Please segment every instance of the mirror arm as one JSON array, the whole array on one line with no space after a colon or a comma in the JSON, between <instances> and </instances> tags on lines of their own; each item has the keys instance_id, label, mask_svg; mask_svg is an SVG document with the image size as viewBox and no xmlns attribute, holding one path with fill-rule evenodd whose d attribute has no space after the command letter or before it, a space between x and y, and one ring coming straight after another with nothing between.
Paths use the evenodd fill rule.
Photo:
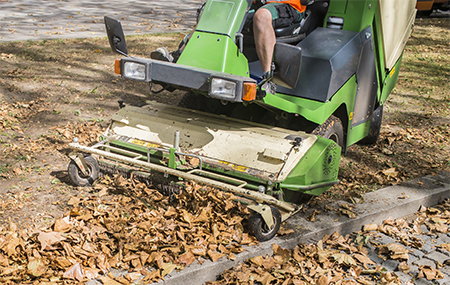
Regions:
<instances>
[{"instance_id":1,"label":"mirror arm","mask_svg":"<svg viewBox=\"0 0 450 285\"><path fill-rule=\"evenodd\" d=\"M120 38L119 38L116 36L115 35L113 39L114 43L115 51L120 54L126 57L130 58L132 57L127 54L121 51L117 48L117 44L120 42Z\"/></svg>"}]
</instances>

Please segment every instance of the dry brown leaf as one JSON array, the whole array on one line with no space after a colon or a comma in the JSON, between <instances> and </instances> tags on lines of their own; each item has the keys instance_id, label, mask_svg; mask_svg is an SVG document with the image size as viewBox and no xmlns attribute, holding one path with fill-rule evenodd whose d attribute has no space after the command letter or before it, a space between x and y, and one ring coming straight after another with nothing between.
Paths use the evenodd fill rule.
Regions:
<instances>
[{"instance_id":1,"label":"dry brown leaf","mask_svg":"<svg viewBox=\"0 0 450 285\"><path fill-rule=\"evenodd\" d=\"M398 266L398 270L402 272L407 274L408 272L409 274L410 268L407 263L403 261L404 262L401 262Z\"/></svg>"},{"instance_id":2,"label":"dry brown leaf","mask_svg":"<svg viewBox=\"0 0 450 285\"><path fill-rule=\"evenodd\" d=\"M206 256L207 252L206 248L201 246L196 246L190 249L190 250L194 255L198 255L203 257Z\"/></svg>"},{"instance_id":3,"label":"dry brown leaf","mask_svg":"<svg viewBox=\"0 0 450 285\"><path fill-rule=\"evenodd\" d=\"M438 270L431 267L427 265L423 265L419 266L419 273L417 277L418 278L425 278L430 281L438 279L442 279L444 277L442 273Z\"/></svg>"},{"instance_id":4,"label":"dry brown leaf","mask_svg":"<svg viewBox=\"0 0 450 285\"><path fill-rule=\"evenodd\" d=\"M60 232L40 232L38 236L38 239L41 245L41 250L53 250L57 248L51 246L65 240L65 239L61 234Z\"/></svg>"},{"instance_id":5,"label":"dry brown leaf","mask_svg":"<svg viewBox=\"0 0 450 285\"><path fill-rule=\"evenodd\" d=\"M276 279L270 273L266 272L264 272L262 276L260 275L259 274L257 278L256 276L256 281L258 281L262 283L263 285L267 285L271 284L272 281Z\"/></svg>"},{"instance_id":6,"label":"dry brown leaf","mask_svg":"<svg viewBox=\"0 0 450 285\"><path fill-rule=\"evenodd\" d=\"M409 256L408 255L409 251L405 249L402 245L395 243L390 243L386 245L383 245L380 249L380 253L388 253L392 259L397 260L408 260Z\"/></svg>"},{"instance_id":7,"label":"dry brown leaf","mask_svg":"<svg viewBox=\"0 0 450 285\"><path fill-rule=\"evenodd\" d=\"M193 263L196 259L194 255L189 251L185 253L177 258L176 263L181 264L186 264L184 265L188 266Z\"/></svg>"},{"instance_id":8,"label":"dry brown leaf","mask_svg":"<svg viewBox=\"0 0 450 285\"><path fill-rule=\"evenodd\" d=\"M86 267L88 268L84 268L84 274L87 279L92 280L99 278L100 274L98 273L101 271L95 268L94 268Z\"/></svg>"},{"instance_id":9,"label":"dry brown leaf","mask_svg":"<svg viewBox=\"0 0 450 285\"><path fill-rule=\"evenodd\" d=\"M397 177L399 173L396 170L396 168L388 168L390 169L383 170L382 173L387 176L390 177Z\"/></svg>"},{"instance_id":10,"label":"dry brown leaf","mask_svg":"<svg viewBox=\"0 0 450 285\"><path fill-rule=\"evenodd\" d=\"M13 256L17 254L16 248L19 246L22 246L23 248L23 243L21 239L17 235L17 233L14 233L11 235L6 236L6 240L1 244L0 245L1 248L7 255L9 257Z\"/></svg>"},{"instance_id":11,"label":"dry brown leaf","mask_svg":"<svg viewBox=\"0 0 450 285\"><path fill-rule=\"evenodd\" d=\"M375 264L375 262L374 262L368 257L364 255L360 254L354 254L353 257L355 258L361 263L365 265L368 264Z\"/></svg>"},{"instance_id":12,"label":"dry brown leaf","mask_svg":"<svg viewBox=\"0 0 450 285\"><path fill-rule=\"evenodd\" d=\"M163 268L162 266L162 270L161 277L163 277L171 273L177 266L176 264L168 263L166 264L164 264Z\"/></svg>"},{"instance_id":13,"label":"dry brown leaf","mask_svg":"<svg viewBox=\"0 0 450 285\"><path fill-rule=\"evenodd\" d=\"M6 257L0 253L0 266L6 267L9 266L9 262L7 257Z\"/></svg>"},{"instance_id":14,"label":"dry brown leaf","mask_svg":"<svg viewBox=\"0 0 450 285\"><path fill-rule=\"evenodd\" d=\"M350 256L344 253L334 253L336 254L332 254L331 256L334 260L340 264L346 265L347 266L352 266L357 265L354 259Z\"/></svg>"},{"instance_id":15,"label":"dry brown leaf","mask_svg":"<svg viewBox=\"0 0 450 285\"><path fill-rule=\"evenodd\" d=\"M103 285L124 285L107 276L101 276L99 279L101 280Z\"/></svg>"},{"instance_id":16,"label":"dry brown leaf","mask_svg":"<svg viewBox=\"0 0 450 285\"><path fill-rule=\"evenodd\" d=\"M57 219L54 224L53 229L56 232L66 232L70 231L71 228L72 230L72 225L70 224L69 217L66 217L62 219Z\"/></svg>"},{"instance_id":17,"label":"dry brown leaf","mask_svg":"<svg viewBox=\"0 0 450 285\"><path fill-rule=\"evenodd\" d=\"M370 231L374 231L378 230L378 225L374 223L370 223L372 224L367 224L363 226L363 231L365 232Z\"/></svg>"},{"instance_id":18,"label":"dry brown leaf","mask_svg":"<svg viewBox=\"0 0 450 285\"><path fill-rule=\"evenodd\" d=\"M213 262L217 261L219 259L224 256L225 256L225 254L216 252L214 251L209 250L207 253L209 257L210 257Z\"/></svg>"},{"instance_id":19,"label":"dry brown leaf","mask_svg":"<svg viewBox=\"0 0 450 285\"><path fill-rule=\"evenodd\" d=\"M38 277L46 273L47 267L42 259L31 259L28 263L27 267L29 274L31 274L33 276Z\"/></svg>"},{"instance_id":20,"label":"dry brown leaf","mask_svg":"<svg viewBox=\"0 0 450 285\"><path fill-rule=\"evenodd\" d=\"M261 267L262 266L264 262L264 258L261 256L257 256L249 259L251 263L252 263L258 266L259 267Z\"/></svg>"},{"instance_id":21,"label":"dry brown leaf","mask_svg":"<svg viewBox=\"0 0 450 285\"><path fill-rule=\"evenodd\" d=\"M145 276L142 281L140 282L144 284L150 282L156 282L162 279L160 272L160 270L153 270Z\"/></svg>"},{"instance_id":22,"label":"dry brown leaf","mask_svg":"<svg viewBox=\"0 0 450 285\"><path fill-rule=\"evenodd\" d=\"M293 229L289 229L282 227L281 226L277 234L277 235L281 236L291 234L295 232L295 230Z\"/></svg>"},{"instance_id":23,"label":"dry brown leaf","mask_svg":"<svg viewBox=\"0 0 450 285\"><path fill-rule=\"evenodd\" d=\"M133 272L126 274L124 277L129 281L132 283L135 283L135 281L142 277L142 274L138 272Z\"/></svg>"},{"instance_id":24,"label":"dry brown leaf","mask_svg":"<svg viewBox=\"0 0 450 285\"><path fill-rule=\"evenodd\" d=\"M288 249L284 249L279 246L279 245L274 244L272 245L273 251L275 256L281 256L281 258L285 261L289 260L290 256L290 251Z\"/></svg>"},{"instance_id":25,"label":"dry brown leaf","mask_svg":"<svg viewBox=\"0 0 450 285\"><path fill-rule=\"evenodd\" d=\"M78 205L81 201L78 197L71 197L67 203L70 206L74 206Z\"/></svg>"},{"instance_id":26,"label":"dry brown leaf","mask_svg":"<svg viewBox=\"0 0 450 285\"><path fill-rule=\"evenodd\" d=\"M450 251L450 243L443 243L439 245L436 245L436 247L446 249L448 251ZM1 257L0 255L0 259L1 261Z\"/></svg>"},{"instance_id":27,"label":"dry brown leaf","mask_svg":"<svg viewBox=\"0 0 450 285\"><path fill-rule=\"evenodd\" d=\"M76 263L65 272L64 273L64 278L73 279L77 280L80 282L83 280L84 276L84 274L80 264L78 263Z\"/></svg>"}]
</instances>

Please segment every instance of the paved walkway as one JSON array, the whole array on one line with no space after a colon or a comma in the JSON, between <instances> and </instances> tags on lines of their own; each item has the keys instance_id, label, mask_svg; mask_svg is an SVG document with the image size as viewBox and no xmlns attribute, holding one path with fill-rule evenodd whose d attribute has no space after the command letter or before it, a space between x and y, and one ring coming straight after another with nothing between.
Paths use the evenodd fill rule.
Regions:
<instances>
[{"instance_id":1,"label":"paved walkway","mask_svg":"<svg viewBox=\"0 0 450 285\"><path fill-rule=\"evenodd\" d=\"M386 234L379 232L367 242L368 251L367 255L372 261L398 276L402 284L420 285L425 284L439 284L446 285L450 284L450 270L448 263L450 260L450 253L447 247L450 243L450 237L449 233L438 233L430 230L424 225L420 227L421 234L413 234L414 230L409 229L409 233L421 247L407 246L403 244L404 248L407 253L407 259L403 260L386 259L379 252L384 250L383 246L395 244L396 245L402 245L400 238L394 238ZM413 241L408 241L409 243L413 244Z\"/></svg>"},{"instance_id":2,"label":"paved walkway","mask_svg":"<svg viewBox=\"0 0 450 285\"><path fill-rule=\"evenodd\" d=\"M74 38L101 37L106 36L102 17L109 16L121 20L126 35L134 34L155 33L173 31L185 31L190 29L195 23L196 10L203 0L183 0L175 1L153 0L148 1L130 0L125 1L117 0L105 1L99 0L10 0L6 2L0 2L0 42L49 39L56 38Z\"/></svg>"}]
</instances>

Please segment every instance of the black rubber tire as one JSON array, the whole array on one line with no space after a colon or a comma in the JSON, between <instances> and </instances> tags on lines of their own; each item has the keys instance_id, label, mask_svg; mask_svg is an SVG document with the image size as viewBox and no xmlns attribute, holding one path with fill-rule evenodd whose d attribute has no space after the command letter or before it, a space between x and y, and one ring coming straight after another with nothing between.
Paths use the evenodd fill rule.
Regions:
<instances>
[{"instance_id":1,"label":"black rubber tire","mask_svg":"<svg viewBox=\"0 0 450 285\"><path fill-rule=\"evenodd\" d=\"M383 113L383 106L380 106L376 109L375 109L372 115L371 119L371 123L368 136L367 136L358 142L361 144L369 145L371 144L375 144L379 138L382 121Z\"/></svg>"},{"instance_id":2,"label":"black rubber tire","mask_svg":"<svg viewBox=\"0 0 450 285\"><path fill-rule=\"evenodd\" d=\"M272 239L276 234L280 228L281 224L281 215L280 211L276 208L272 206L270 206L272 213L274 224L270 230L268 228L262 217L259 213L253 212L253 213L248 222L249 232L254 235L258 241L263 242Z\"/></svg>"},{"instance_id":3,"label":"black rubber tire","mask_svg":"<svg viewBox=\"0 0 450 285\"><path fill-rule=\"evenodd\" d=\"M68 166L68 173L70 178L74 185L79 186L92 186L96 179L98 178L99 174L99 165L96 159L91 156L87 156L84 158L88 168L89 174L85 175L81 172L76 164L73 160L71 160Z\"/></svg>"},{"instance_id":4,"label":"black rubber tire","mask_svg":"<svg viewBox=\"0 0 450 285\"><path fill-rule=\"evenodd\" d=\"M310 133L321 136L325 138L330 139L337 143L341 148L343 151L345 146L344 139L344 132L343 125L340 119L333 115L332 115L321 125L318 126Z\"/></svg>"}]
</instances>

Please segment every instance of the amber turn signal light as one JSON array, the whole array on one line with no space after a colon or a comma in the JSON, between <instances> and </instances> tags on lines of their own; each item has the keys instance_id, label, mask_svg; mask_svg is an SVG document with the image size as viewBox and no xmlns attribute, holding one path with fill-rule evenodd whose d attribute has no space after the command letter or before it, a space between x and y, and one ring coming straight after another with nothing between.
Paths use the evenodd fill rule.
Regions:
<instances>
[{"instance_id":1,"label":"amber turn signal light","mask_svg":"<svg viewBox=\"0 0 450 285\"><path fill-rule=\"evenodd\" d=\"M245 82L244 84L243 91L243 100L246 101L252 101L256 99L256 95L257 87L256 83L249 82Z\"/></svg>"},{"instance_id":2,"label":"amber turn signal light","mask_svg":"<svg viewBox=\"0 0 450 285\"><path fill-rule=\"evenodd\" d=\"M115 73L121 75L121 61L120 59L116 59L115 62Z\"/></svg>"}]
</instances>

